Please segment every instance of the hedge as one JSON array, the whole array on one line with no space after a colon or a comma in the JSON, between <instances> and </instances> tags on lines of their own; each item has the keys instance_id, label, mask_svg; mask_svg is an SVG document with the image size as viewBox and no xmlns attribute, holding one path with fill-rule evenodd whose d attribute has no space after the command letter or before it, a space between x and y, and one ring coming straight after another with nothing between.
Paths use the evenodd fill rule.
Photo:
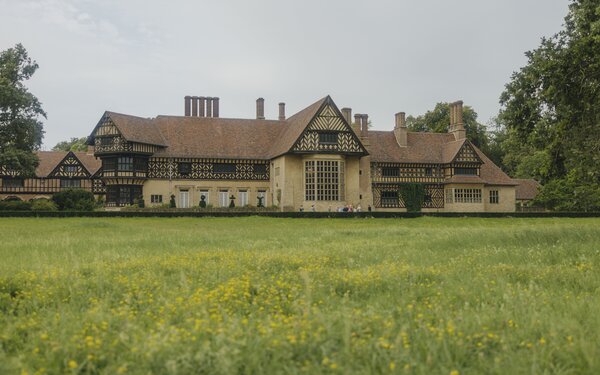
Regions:
<instances>
[{"instance_id":1,"label":"hedge","mask_svg":"<svg viewBox=\"0 0 600 375\"><path fill-rule=\"evenodd\" d=\"M139 211L0 211L0 217L126 217L243 217L254 216L284 218L406 218L429 217L469 217L492 218L575 218L600 217L600 212L522 212L500 213L483 212L479 213L467 212L441 212L435 213L413 212L356 212L350 213L342 212L218 212L178 211L157 211L153 212Z\"/></svg>"}]
</instances>

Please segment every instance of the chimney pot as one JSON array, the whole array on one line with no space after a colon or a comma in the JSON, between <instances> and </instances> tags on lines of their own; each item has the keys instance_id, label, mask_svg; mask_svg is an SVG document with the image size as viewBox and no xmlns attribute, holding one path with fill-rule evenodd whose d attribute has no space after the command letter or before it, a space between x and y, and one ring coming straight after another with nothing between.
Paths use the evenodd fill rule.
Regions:
<instances>
[{"instance_id":1,"label":"chimney pot","mask_svg":"<svg viewBox=\"0 0 600 375\"><path fill-rule=\"evenodd\" d=\"M206 97L206 117L213 117L212 112L212 97Z\"/></svg>"},{"instance_id":2,"label":"chimney pot","mask_svg":"<svg viewBox=\"0 0 600 375\"><path fill-rule=\"evenodd\" d=\"M284 121L286 119L285 110L285 104L284 102L280 102L279 105L279 119L280 121Z\"/></svg>"},{"instance_id":3,"label":"chimney pot","mask_svg":"<svg viewBox=\"0 0 600 375\"><path fill-rule=\"evenodd\" d=\"M189 96L185 96L184 99L184 105L185 109L184 112L185 116L190 116L191 106L191 97Z\"/></svg>"},{"instance_id":4,"label":"chimney pot","mask_svg":"<svg viewBox=\"0 0 600 375\"><path fill-rule=\"evenodd\" d=\"M196 96L192 96L191 98L192 106L192 111L191 116L196 117L198 116L198 99L200 99Z\"/></svg>"},{"instance_id":5,"label":"chimney pot","mask_svg":"<svg viewBox=\"0 0 600 375\"><path fill-rule=\"evenodd\" d=\"M218 97L214 97L213 100L213 117L218 118L219 116L219 99Z\"/></svg>"},{"instance_id":6,"label":"chimney pot","mask_svg":"<svg viewBox=\"0 0 600 375\"><path fill-rule=\"evenodd\" d=\"M367 137L368 135L368 115L366 114L362 114L361 117L361 134L363 137Z\"/></svg>"},{"instance_id":7,"label":"chimney pot","mask_svg":"<svg viewBox=\"0 0 600 375\"><path fill-rule=\"evenodd\" d=\"M199 117L205 117L205 106L206 98L202 96L198 98L199 100Z\"/></svg>"},{"instance_id":8,"label":"chimney pot","mask_svg":"<svg viewBox=\"0 0 600 375\"><path fill-rule=\"evenodd\" d=\"M397 112L395 116L395 128L399 128L401 127L405 128L406 126L406 121L405 112Z\"/></svg>"},{"instance_id":9,"label":"chimney pot","mask_svg":"<svg viewBox=\"0 0 600 375\"><path fill-rule=\"evenodd\" d=\"M265 119L264 112L264 98L258 98L256 101L256 118L261 120Z\"/></svg>"},{"instance_id":10,"label":"chimney pot","mask_svg":"<svg viewBox=\"0 0 600 375\"><path fill-rule=\"evenodd\" d=\"M341 109L342 114L347 123L350 125L353 123L351 121L352 117L352 109L347 107Z\"/></svg>"}]
</instances>

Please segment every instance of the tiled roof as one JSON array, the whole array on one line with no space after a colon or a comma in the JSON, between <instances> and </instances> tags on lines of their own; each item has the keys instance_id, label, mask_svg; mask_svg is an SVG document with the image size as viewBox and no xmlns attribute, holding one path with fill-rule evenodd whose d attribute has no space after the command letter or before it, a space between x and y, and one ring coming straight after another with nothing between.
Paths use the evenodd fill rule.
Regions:
<instances>
[{"instance_id":1,"label":"tiled roof","mask_svg":"<svg viewBox=\"0 0 600 375\"><path fill-rule=\"evenodd\" d=\"M70 152L64 151L39 151L35 153L39 159L39 164L36 170L36 177L47 177L67 155ZM101 166L101 162L99 159L95 158L93 154L89 154L85 152L72 152L89 172L91 176L96 173Z\"/></svg>"},{"instance_id":2,"label":"tiled roof","mask_svg":"<svg viewBox=\"0 0 600 375\"><path fill-rule=\"evenodd\" d=\"M129 141L162 146L166 146L167 144L160 131L156 126L156 122L151 119L111 112L107 111L104 115L108 115L113 122L117 127L125 139Z\"/></svg>"},{"instance_id":3,"label":"tiled roof","mask_svg":"<svg viewBox=\"0 0 600 375\"><path fill-rule=\"evenodd\" d=\"M154 156L194 157L240 159L270 159L270 149L281 142L280 135L288 125L283 121L240 119L235 119L180 116L158 116L154 121L169 146L155 153Z\"/></svg>"},{"instance_id":4,"label":"tiled roof","mask_svg":"<svg viewBox=\"0 0 600 375\"><path fill-rule=\"evenodd\" d=\"M534 199L537 195L541 186L536 180L532 179L512 179L517 184L516 189L516 200L530 200Z\"/></svg>"},{"instance_id":5,"label":"tiled roof","mask_svg":"<svg viewBox=\"0 0 600 375\"><path fill-rule=\"evenodd\" d=\"M456 141L454 135L449 133L442 133L408 132L407 137L407 147L399 147L393 131L369 131L371 161L380 162L409 163L421 163L444 164L452 162L465 142L469 142L483 163L480 169L480 176L455 176L448 182L465 183L483 183L491 185L517 185L508 176L475 146L466 139Z\"/></svg>"}]
</instances>

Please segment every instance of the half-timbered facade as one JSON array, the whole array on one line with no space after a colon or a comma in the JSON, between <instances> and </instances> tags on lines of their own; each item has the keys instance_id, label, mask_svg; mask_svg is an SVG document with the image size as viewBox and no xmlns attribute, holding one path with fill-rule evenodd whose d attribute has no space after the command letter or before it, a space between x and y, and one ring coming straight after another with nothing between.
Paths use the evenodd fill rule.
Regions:
<instances>
[{"instance_id":1,"label":"half-timbered facade","mask_svg":"<svg viewBox=\"0 0 600 375\"><path fill-rule=\"evenodd\" d=\"M352 122L351 110L344 107L341 111L328 96L286 119L284 103L280 103L280 112L278 120L264 119L264 99L257 100L257 119L232 119L219 117L219 99L207 97L185 97L185 116L158 116L150 119L109 112L105 112L87 140L95 149L94 155L102 162L101 178L106 190L106 205L116 207L134 203L140 195L149 206L165 204L173 197L178 207L195 207L202 201L211 206L228 206L233 198L236 206L274 205L283 210L333 210L346 206L377 210L405 210L401 191L406 184L423 184L425 194L422 206L424 211L513 211L515 206L515 183L466 138L462 120L462 102L452 103L450 131L444 134L407 132L404 113L397 113L394 131L369 131L367 115L356 114Z\"/></svg>"},{"instance_id":2,"label":"half-timbered facade","mask_svg":"<svg viewBox=\"0 0 600 375\"><path fill-rule=\"evenodd\" d=\"M185 116L163 116L144 118L111 112L104 113L88 138L88 144L93 153L40 152L37 178L24 179L0 166L0 198L15 197L23 199L48 196L64 188L79 187L104 196L107 207L120 207L133 204L141 197L148 206L167 205L172 198L180 208L197 206L202 202L210 206L227 207L233 199L235 206L276 206L283 210L332 211L345 207L379 210L406 210L402 192L408 185L421 184L424 192L423 211L514 211L516 184L467 139L462 120L462 102L452 103L449 133L419 133L407 131L404 112L396 114L394 130L374 131L369 129L367 115L355 114L348 108L339 109L328 95L286 119L284 103L280 103L278 120L267 120L264 116L264 99L257 100L257 119L219 118L219 99L207 97L185 97Z\"/></svg>"},{"instance_id":3,"label":"half-timbered facade","mask_svg":"<svg viewBox=\"0 0 600 375\"><path fill-rule=\"evenodd\" d=\"M93 154L93 149L88 152L38 151L37 155L39 162L36 172L36 176L26 178L0 165L0 200L7 199L29 200L39 198L49 198L55 193L68 188L80 188L94 193L98 197L105 195L105 187L101 177L100 161Z\"/></svg>"}]
</instances>

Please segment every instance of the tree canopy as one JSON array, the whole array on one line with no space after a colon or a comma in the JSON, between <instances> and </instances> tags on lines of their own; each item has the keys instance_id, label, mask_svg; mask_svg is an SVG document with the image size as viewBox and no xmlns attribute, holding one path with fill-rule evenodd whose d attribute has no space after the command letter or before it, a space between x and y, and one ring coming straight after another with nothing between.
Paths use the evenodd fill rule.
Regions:
<instances>
[{"instance_id":1,"label":"tree canopy","mask_svg":"<svg viewBox=\"0 0 600 375\"><path fill-rule=\"evenodd\" d=\"M514 177L535 178L544 184L538 201L550 208L564 210L600 210L600 7L597 0L573 0L569 7L569 13L565 19L564 30L549 38L544 38L538 48L526 53L529 62L513 75L501 96L502 107L498 120L506 128L506 138L501 145L505 154L503 162Z\"/></svg>"},{"instance_id":2,"label":"tree canopy","mask_svg":"<svg viewBox=\"0 0 600 375\"><path fill-rule=\"evenodd\" d=\"M73 136L70 140L66 141L62 141L56 144L52 149L54 151L86 151L88 146L86 145L87 137L83 137L79 138Z\"/></svg>"},{"instance_id":3,"label":"tree canopy","mask_svg":"<svg viewBox=\"0 0 600 375\"><path fill-rule=\"evenodd\" d=\"M38 160L34 152L40 148L43 136L43 125L39 117L45 118L46 114L37 98L24 86L24 81L30 79L38 68L38 64L29 57L27 51L20 43L14 47L0 52L0 164L5 166L23 176L30 176L34 175Z\"/></svg>"}]
</instances>

